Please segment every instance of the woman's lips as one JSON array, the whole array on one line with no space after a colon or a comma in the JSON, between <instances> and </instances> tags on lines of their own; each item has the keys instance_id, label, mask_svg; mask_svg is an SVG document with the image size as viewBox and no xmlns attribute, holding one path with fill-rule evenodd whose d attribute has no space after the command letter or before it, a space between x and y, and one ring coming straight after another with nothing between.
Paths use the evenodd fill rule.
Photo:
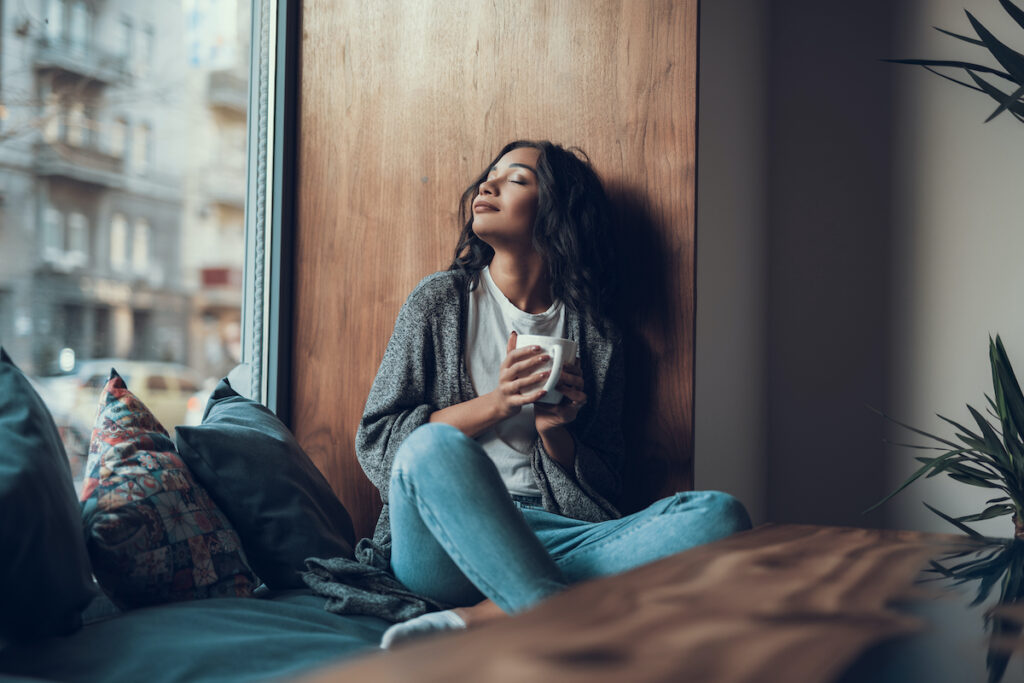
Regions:
<instances>
[{"instance_id":1,"label":"woman's lips","mask_svg":"<svg viewBox=\"0 0 1024 683\"><path fill-rule=\"evenodd\" d=\"M498 211L497 207L485 201L479 200L473 203L473 212L489 212Z\"/></svg>"}]
</instances>

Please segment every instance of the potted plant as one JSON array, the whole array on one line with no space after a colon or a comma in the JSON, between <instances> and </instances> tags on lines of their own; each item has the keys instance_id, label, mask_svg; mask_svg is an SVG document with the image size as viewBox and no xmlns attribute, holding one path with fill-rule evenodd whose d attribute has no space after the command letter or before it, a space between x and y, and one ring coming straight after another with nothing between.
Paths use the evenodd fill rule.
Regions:
<instances>
[{"instance_id":1,"label":"potted plant","mask_svg":"<svg viewBox=\"0 0 1024 683\"><path fill-rule=\"evenodd\" d=\"M942 473L961 483L989 489L999 494L987 501L985 509L978 513L957 517L951 517L925 503L929 509L973 537L982 537L964 523L1012 515L1016 539L1024 539L1024 404L1024 397L998 334L995 340L989 339L989 352L995 398L987 396L991 421L971 406L967 406L977 426L978 433L939 414L939 418L956 427L956 442L925 432L895 420L875 410L884 417L942 445L936 446L901 444L915 448L942 451L941 456L916 458L923 465L896 490L864 512L873 510L922 476L932 477ZM961 61L925 59L889 59L884 61L921 66L941 77L987 95L999 103L986 122L1007 111L1019 121L1024 122L1024 55L1003 44L969 12L964 10L977 38L970 37L935 27L940 32L962 41L986 48L1002 69ZM998 0L1019 28L1024 29L1024 12L1010 0ZM974 85L939 72L937 68L964 69ZM992 84L985 76L995 76L1010 84L1008 92Z\"/></svg>"},{"instance_id":2,"label":"potted plant","mask_svg":"<svg viewBox=\"0 0 1024 683\"><path fill-rule=\"evenodd\" d=\"M914 432L927 437L942 445L928 446L897 444L919 449L941 451L939 455L915 458L923 465L898 488L866 511L875 509L921 477L931 477L944 473L954 480L968 485L991 489L997 495L986 502L987 507L981 512L954 518L925 503L929 509L973 537L983 537L965 523L1012 515L1016 538L1024 539L1024 397L999 335L995 339L989 338L989 351L994 397L986 395L989 405L989 418L968 404L968 408L977 426L977 432L939 414L940 419L955 427L957 442L920 430L893 419L876 410L880 415Z\"/></svg>"}]
</instances>

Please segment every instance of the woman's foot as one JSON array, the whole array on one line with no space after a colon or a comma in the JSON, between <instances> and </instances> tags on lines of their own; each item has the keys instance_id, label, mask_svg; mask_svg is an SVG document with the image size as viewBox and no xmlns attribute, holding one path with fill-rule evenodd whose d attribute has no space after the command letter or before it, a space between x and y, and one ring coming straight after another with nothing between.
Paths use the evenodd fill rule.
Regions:
<instances>
[{"instance_id":1,"label":"woman's foot","mask_svg":"<svg viewBox=\"0 0 1024 683\"><path fill-rule=\"evenodd\" d=\"M419 637L448 630L465 629L468 625L458 614L450 610L424 614L409 620L392 625L384 632L380 645L381 649L389 649L401 643L415 639Z\"/></svg>"},{"instance_id":2,"label":"woman's foot","mask_svg":"<svg viewBox=\"0 0 1024 683\"><path fill-rule=\"evenodd\" d=\"M505 612L492 601L486 600L474 606L430 613L393 625L383 633L380 648L389 649L400 643L413 640L419 637L450 630L459 630L489 622L506 616Z\"/></svg>"}]
</instances>

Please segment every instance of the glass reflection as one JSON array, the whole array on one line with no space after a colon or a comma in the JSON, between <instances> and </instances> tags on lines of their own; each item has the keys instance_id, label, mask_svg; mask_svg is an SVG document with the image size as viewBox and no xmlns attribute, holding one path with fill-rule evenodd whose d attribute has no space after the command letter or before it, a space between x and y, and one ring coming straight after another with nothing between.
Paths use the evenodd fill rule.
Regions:
<instances>
[{"instance_id":1,"label":"glass reflection","mask_svg":"<svg viewBox=\"0 0 1024 683\"><path fill-rule=\"evenodd\" d=\"M976 594L969 607L975 607L987 602L998 584L998 597L984 614L984 628L988 641L986 664L989 683L996 683L1002 680L1015 650L1024 646L1021 636L1024 625L1024 541L1013 539L987 539L984 545L946 554L932 562L926 573L931 575L923 581L951 581L950 588L977 583Z\"/></svg>"}]
</instances>

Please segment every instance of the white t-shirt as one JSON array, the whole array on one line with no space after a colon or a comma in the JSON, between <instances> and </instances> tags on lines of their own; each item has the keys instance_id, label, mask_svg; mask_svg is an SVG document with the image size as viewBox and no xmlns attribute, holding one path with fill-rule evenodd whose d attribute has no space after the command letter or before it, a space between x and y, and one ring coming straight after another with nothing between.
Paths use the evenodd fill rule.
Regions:
<instances>
[{"instance_id":1,"label":"white t-shirt","mask_svg":"<svg viewBox=\"0 0 1024 683\"><path fill-rule=\"evenodd\" d=\"M519 334L530 334L565 337L565 310L561 301L555 301L547 311L537 314L525 313L507 299L491 278L488 266L480 273L480 285L468 296L466 362L470 378L478 395L483 395L497 388L501 364L504 360L509 336L514 329ZM516 495L539 496L540 492L533 479L530 461L530 456L537 434L534 423L534 410L532 405L525 405L518 414L500 422L476 438L495 464L509 492Z\"/></svg>"}]
</instances>

